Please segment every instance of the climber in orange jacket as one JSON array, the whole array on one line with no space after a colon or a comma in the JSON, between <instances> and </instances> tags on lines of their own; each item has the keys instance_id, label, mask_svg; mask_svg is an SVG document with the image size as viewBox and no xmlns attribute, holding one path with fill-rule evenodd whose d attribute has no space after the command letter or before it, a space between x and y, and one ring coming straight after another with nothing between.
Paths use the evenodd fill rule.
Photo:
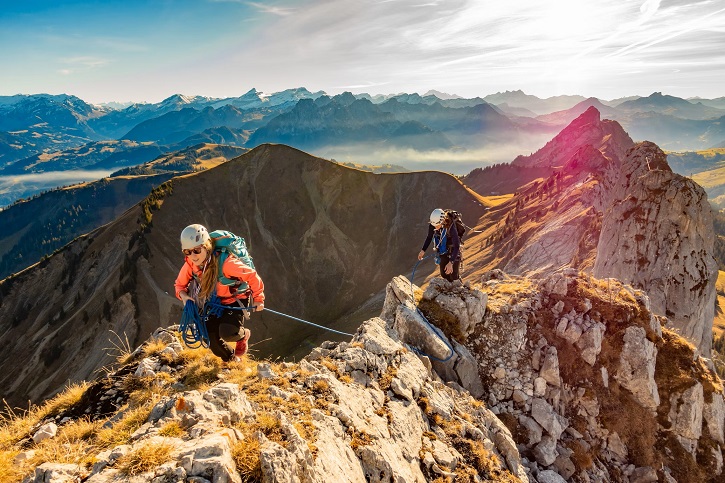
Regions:
<instances>
[{"instance_id":1,"label":"climber in orange jacket","mask_svg":"<svg viewBox=\"0 0 725 483\"><path fill-rule=\"evenodd\" d=\"M238 292L235 287L222 284L218 279L218 265L219 253L214 251L213 241L205 227L197 223L186 227L181 234L181 247L185 257L185 263L181 268L175 282L175 296L185 303L190 299L200 306L211 297L215 290L223 305L231 307L238 306L248 307L251 299L257 312L264 309L264 284L255 269L245 265L243 261L230 254L223 263L222 270L224 277L246 283L250 289ZM207 327L212 352L223 360L228 361L239 358L246 353L251 330L244 328L244 312L230 309L223 311L221 316L210 315L207 320ZM235 351L231 350L225 342L236 342Z\"/></svg>"}]
</instances>

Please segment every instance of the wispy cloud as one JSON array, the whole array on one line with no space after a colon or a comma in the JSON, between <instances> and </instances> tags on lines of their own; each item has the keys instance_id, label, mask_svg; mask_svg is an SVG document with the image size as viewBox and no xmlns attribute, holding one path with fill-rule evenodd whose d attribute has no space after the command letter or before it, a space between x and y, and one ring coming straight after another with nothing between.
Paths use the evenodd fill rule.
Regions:
<instances>
[{"instance_id":1,"label":"wispy cloud","mask_svg":"<svg viewBox=\"0 0 725 483\"><path fill-rule=\"evenodd\" d=\"M285 16L290 15L295 12L295 9L291 8L280 7L268 5L262 3L256 2L248 2L249 5L264 13L267 13L280 16Z\"/></svg>"},{"instance_id":2,"label":"wispy cloud","mask_svg":"<svg viewBox=\"0 0 725 483\"><path fill-rule=\"evenodd\" d=\"M235 3L250 6L260 12L280 16L285 16L290 15L295 12L295 8L275 6L259 2L254 2L246 0L208 0L213 3Z\"/></svg>"},{"instance_id":3,"label":"wispy cloud","mask_svg":"<svg viewBox=\"0 0 725 483\"><path fill-rule=\"evenodd\" d=\"M14 49L1 49L15 72L33 72L7 89L23 89L39 84L44 67L67 74L94 71L85 84L129 92L128 77L151 71L146 87L177 92L190 88L207 95L231 95L252 87L271 92L297 86L329 91L350 90L369 93L422 92L432 89L473 97L507 89L521 89L540 96L574 93L610 98L662 90L664 85L690 86L672 95L709 95L698 90L700 85L715 97L725 95L722 87L716 87L717 71L725 76L725 56L722 47L725 30L725 10L721 0L633 0L609 2L598 0L524 0L496 2L477 0L207 0L203 2L176 2L174 11L158 8L159 2L145 2L132 17L143 19L129 27L129 11L116 9L115 2L74 11L61 20L47 20L49 28L25 28L21 37L22 22L0 20L0 36ZM59 89L75 88L80 77L70 77ZM219 75L199 76L201 65ZM75 20L89 9L95 11L83 22ZM107 32L129 32L112 36ZM66 52L83 53L75 57Z\"/></svg>"},{"instance_id":4,"label":"wispy cloud","mask_svg":"<svg viewBox=\"0 0 725 483\"><path fill-rule=\"evenodd\" d=\"M337 86L334 88L343 90L358 89L369 89L375 87L380 87L389 84L386 82L367 82L363 83L349 85Z\"/></svg>"},{"instance_id":5,"label":"wispy cloud","mask_svg":"<svg viewBox=\"0 0 725 483\"><path fill-rule=\"evenodd\" d=\"M64 76L68 76L82 72L88 72L86 71L97 69L110 64L110 60L88 56L78 56L74 57L66 57L58 59L58 63L65 66L57 70L57 72Z\"/></svg>"},{"instance_id":6,"label":"wispy cloud","mask_svg":"<svg viewBox=\"0 0 725 483\"><path fill-rule=\"evenodd\" d=\"M725 8L705 14L684 23L678 22L653 32L649 32L648 36L622 48L608 55L608 57L616 57L638 52L660 43L664 42L679 36L690 32L707 30L712 27L725 26L725 19L721 16L725 12Z\"/></svg>"},{"instance_id":7,"label":"wispy cloud","mask_svg":"<svg viewBox=\"0 0 725 483\"><path fill-rule=\"evenodd\" d=\"M95 68L103 66L108 64L111 62L107 59L87 56L78 56L74 57L70 57L60 58L59 61L65 64L69 64L73 66L89 68Z\"/></svg>"}]
</instances>

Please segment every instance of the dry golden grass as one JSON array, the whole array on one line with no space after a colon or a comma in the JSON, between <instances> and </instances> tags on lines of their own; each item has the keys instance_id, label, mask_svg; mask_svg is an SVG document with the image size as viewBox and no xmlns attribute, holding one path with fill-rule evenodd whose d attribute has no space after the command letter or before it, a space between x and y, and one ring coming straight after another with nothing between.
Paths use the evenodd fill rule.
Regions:
<instances>
[{"instance_id":1,"label":"dry golden grass","mask_svg":"<svg viewBox=\"0 0 725 483\"><path fill-rule=\"evenodd\" d=\"M507 195L488 196L482 197L486 205L492 207L499 205L513 198L514 194L505 194Z\"/></svg>"},{"instance_id":2,"label":"dry golden grass","mask_svg":"<svg viewBox=\"0 0 725 483\"><path fill-rule=\"evenodd\" d=\"M311 388L314 393L319 394L325 394L330 391L330 386L328 382L326 380L322 379L318 379L313 383Z\"/></svg>"},{"instance_id":3,"label":"dry golden grass","mask_svg":"<svg viewBox=\"0 0 725 483\"><path fill-rule=\"evenodd\" d=\"M144 357L149 357L154 356L159 354L166 348L168 344L161 340L156 338L152 338L143 345L142 353Z\"/></svg>"},{"instance_id":4,"label":"dry golden grass","mask_svg":"<svg viewBox=\"0 0 725 483\"><path fill-rule=\"evenodd\" d=\"M262 475L260 457L260 444L255 438L249 438L235 443L232 448L232 457L236 464L238 472L241 478L243 483L254 483L262 481Z\"/></svg>"},{"instance_id":5,"label":"dry golden grass","mask_svg":"<svg viewBox=\"0 0 725 483\"><path fill-rule=\"evenodd\" d=\"M593 457L592 450L587 450L585 446L579 441L567 441L566 446L573 452L571 459L578 471L587 470L593 466Z\"/></svg>"},{"instance_id":6,"label":"dry golden grass","mask_svg":"<svg viewBox=\"0 0 725 483\"><path fill-rule=\"evenodd\" d=\"M26 473L25 466L16 465L14 461L15 456L18 454L18 451L0 451L0 482L15 482L22 481Z\"/></svg>"},{"instance_id":7,"label":"dry golden grass","mask_svg":"<svg viewBox=\"0 0 725 483\"><path fill-rule=\"evenodd\" d=\"M469 463L482 475L492 475L500 471L501 465L498 457L487 450L481 441L468 439L461 439L459 444L455 445L459 452L463 449L462 454Z\"/></svg>"},{"instance_id":8,"label":"dry golden grass","mask_svg":"<svg viewBox=\"0 0 725 483\"><path fill-rule=\"evenodd\" d=\"M121 419L117 421L109 428L103 428L96 434L96 440L100 447L105 448L128 443L130 436L146 422L154 405L153 401L149 401L145 404L137 407L127 408Z\"/></svg>"},{"instance_id":9,"label":"dry golden grass","mask_svg":"<svg viewBox=\"0 0 725 483\"><path fill-rule=\"evenodd\" d=\"M380 387L383 392L385 392L389 390L392 382L397 375L397 368L391 365L387 368L386 372L381 375L378 381Z\"/></svg>"},{"instance_id":10,"label":"dry golden grass","mask_svg":"<svg viewBox=\"0 0 725 483\"><path fill-rule=\"evenodd\" d=\"M126 334L124 332L123 338L117 333L114 331L110 331L115 337L116 340L108 339L112 346L112 347L105 349L106 353L114 358L117 363L122 366L130 362L133 350Z\"/></svg>"},{"instance_id":11,"label":"dry golden grass","mask_svg":"<svg viewBox=\"0 0 725 483\"><path fill-rule=\"evenodd\" d=\"M131 476L140 474L155 469L164 463L170 461L172 454L173 446L167 443L145 442L129 453L119 458L115 464L122 474Z\"/></svg>"},{"instance_id":12,"label":"dry golden grass","mask_svg":"<svg viewBox=\"0 0 725 483\"><path fill-rule=\"evenodd\" d=\"M212 354L210 350L205 350L197 349L191 358L189 354L190 351L183 351L180 355L185 365L181 372L179 377L182 383L189 388L203 390L209 387L210 384L218 380L218 375L221 371L223 363L221 359Z\"/></svg>"},{"instance_id":13,"label":"dry golden grass","mask_svg":"<svg viewBox=\"0 0 725 483\"><path fill-rule=\"evenodd\" d=\"M186 434L186 431L183 429L178 421L173 420L166 423L160 428L158 434L165 437L175 437L179 438Z\"/></svg>"},{"instance_id":14,"label":"dry golden grass","mask_svg":"<svg viewBox=\"0 0 725 483\"><path fill-rule=\"evenodd\" d=\"M225 382L237 384L242 386L257 378L257 361L248 356L242 358L240 362L232 362L228 363L229 372L225 373L223 377Z\"/></svg>"},{"instance_id":15,"label":"dry golden grass","mask_svg":"<svg viewBox=\"0 0 725 483\"><path fill-rule=\"evenodd\" d=\"M8 408L0 421L0 449L4 449L22 439L28 436L30 431L40 422L48 416L57 414L68 409L79 402L89 385L86 381L69 385L60 393L46 402L41 406L34 406L23 412L17 413Z\"/></svg>"},{"instance_id":16,"label":"dry golden grass","mask_svg":"<svg viewBox=\"0 0 725 483\"><path fill-rule=\"evenodd\" d=\"M350 426L347 431L351 438L350 445L353 451L356 451L359 447L370 445L373 441L370 435L369 435L363 430L358 431L354 427Z\"/></svg>"},{"instance_id":17,"label":"dry golden grass","mask_svg":"<svg viewBox=\"0 0 725 483\"><path fill-rule=\"evenodd\" d=\"M334 373L337 373L339 370L337 364L328 356L329 357L324 357L319 360L320 364L321 364L329 370Z\"/></svg>"},{"instance_id":18,"label":"dry golden grass","mask_svg":"<svg viewBox=\"0 0 725 483\"><path fill-rule=\"evenodd\" d=\"M247 378L240 386L250 401L257 406L257 419L252 422L242 422L237 425L244 434L252 434L256 431L261 431L271 440L283 445L287 444L279 428L280 423L275 414L279 411L288 416L301 437L306 440L313 454L317 451L314 445L316 434L311 415L313 405L305 394L293 394L287 399L275 397L270 397L269 389L273 384L279 387L287 387L294 383L303 383L312 373L301 370L297 366L286 369L291 375L292 380L282 377L274 379ZM284 372L282 364L273 364L272 369L278 374ZM315 393L309 392L314 397Z\"/></svg>"},{"instance_id":19,"label":"dry golden grass","mask_svg":"<svg viewBox=\"0 0 725 483\"><path fill-rule=\"evenodd\" d=\"M263 433L269 438L275 441L279 442L283 441L281 430L281 421L274 415L268 412L256 413L256 422L255 429L260 431Z\"/></svg>"},{"instance_id":20,"label":"dry golden grass","mask_svg":"<svg viewBox=\"0 0 725 483\"><path fill-rule=\"evenodd\" d=\"M91 441L81 440L71 441L62 437L56 436L55 438L47 439L43 441L35 447L35 454L28 461L29 467L35 467L45 462L51 462L63 464L77 464L88 469L93 464L98 447Z\"/></svg>"},{"instance_id":21,"label":"dry golden grass","mask_svg":"<svg viewBox=\"0 0 725 483\"><path fill-rule=\"evenodd\" d=\"M83 440L92 440L95 435L101 428L103 424L103 421L91 421L87 416L78 420L70 422L59 429L58 433L58 437L71 442L75 442Z\"/></svg>"}]
</instances>

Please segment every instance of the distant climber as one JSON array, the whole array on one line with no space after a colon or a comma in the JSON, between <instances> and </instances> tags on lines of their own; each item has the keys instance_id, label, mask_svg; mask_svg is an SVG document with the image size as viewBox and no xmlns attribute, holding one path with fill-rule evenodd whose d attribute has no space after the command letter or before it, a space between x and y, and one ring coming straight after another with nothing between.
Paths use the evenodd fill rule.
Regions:
<instances>
[{"instance_id":1,"label":"distant climber","mask_svg":"<svg viewBox=\"0 0 725 483\"><path fill-rule=\"evenodd\" d=\"M425 252L433 240L435 260L440 267L440 276L451 282L460 278L459 272L461 259L461 237L465 230L465 226L459 222L460 216L458 212L436 208L430 213L430 222L428 226L428 234L418 256L419 261L425 256Z\"/></svg>"},{"instance_id":2,"label":"distant climber","mask_svg":"<svg viewBox=\"0 0 725 483\"><path fill-rule=\"evenodd\" d=\"M185 305L190 299L200 307L217 297L222 306L221 315L208 314L206 321L206 328L209 338L209 347L215 355L228 362L239 358L247 352L251 331L244 327L245 310L233 310L234 307L249 307L251 298L255 311L264 310L264 284L254 268L250 258L247 263L233 253L221 249L221 242L216 242L215 233L224 233L234 236L228 232L212 232L211 236L205 227L199 224L191 224L183 230L180 237L182 251L185 256L185 261L175 281L175 294ZM237 342L233 352L225 342Z\"/></svg>"}]
</instances>

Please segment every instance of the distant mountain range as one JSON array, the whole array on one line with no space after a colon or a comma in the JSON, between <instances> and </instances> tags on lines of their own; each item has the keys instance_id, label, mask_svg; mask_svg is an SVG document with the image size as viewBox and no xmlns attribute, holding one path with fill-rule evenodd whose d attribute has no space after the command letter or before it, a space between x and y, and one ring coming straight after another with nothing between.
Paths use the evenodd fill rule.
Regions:
<instances>
[{"instance_id":1,"label":"distant mountain range","mask_svg":"<svg viewBox=\"0 0 725 483\"><path fill-rule=\"evenodd\" d=\"M31 188L13 189L5 176L85 169L117 170L143 164L163 155L203 143L224 144L250 149L262 143L283 143L343 162L399 165L409 169L434 169L463 174L475 168L510 161L518 155L534 152L556 133L592 106L605 118L618 121L635 141L650 140L670 151L700 150L725 145L725 99L683 99L656 92L649 96L603 100L574 95L542 99L517 90L468 99L438 92L377 95L345 93L333 96L299 87L267 95L253 89L239 97L223 98L175 95L155 104L135 104L115 110L113 104L93 105L71 95L21 95L0 97L0 205L34 193Z\"/></svg>"}]
</instances>

